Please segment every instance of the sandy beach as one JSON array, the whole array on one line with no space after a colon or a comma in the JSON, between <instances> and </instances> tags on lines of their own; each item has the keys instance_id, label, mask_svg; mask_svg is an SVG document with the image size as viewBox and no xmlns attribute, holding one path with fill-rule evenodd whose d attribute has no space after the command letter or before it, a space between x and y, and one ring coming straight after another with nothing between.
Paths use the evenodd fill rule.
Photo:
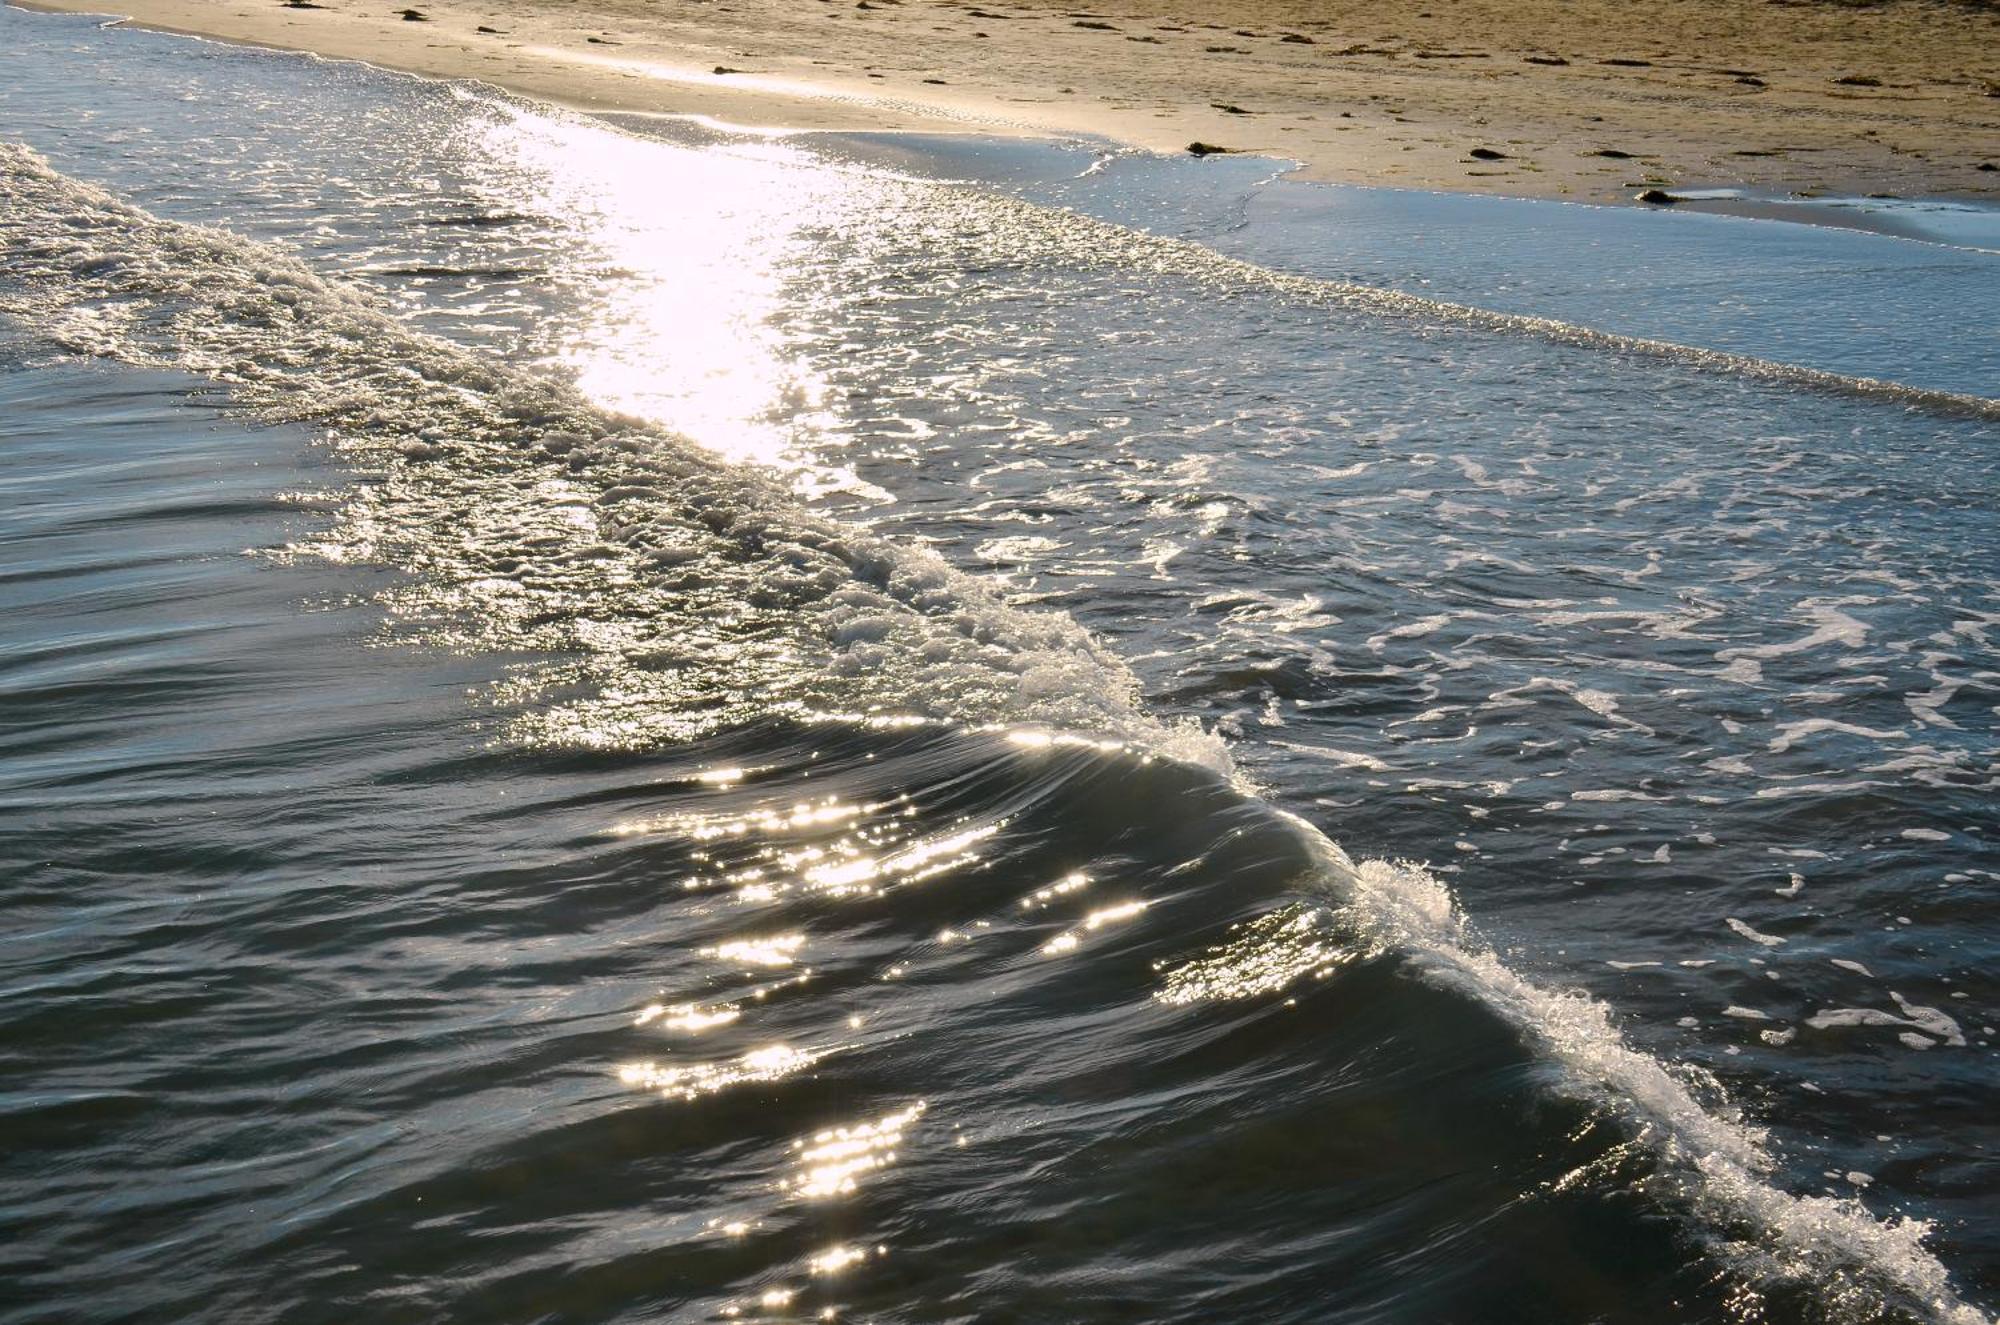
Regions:
<instances>
[{"instance_id":1,"label":"sandy beach","mask_svg":"<svg viewBox=\"0 0 2000 1325\"><path fill-rule=\"evenodd\" d=\"M1097 135L1168 153L1196 143L1299 160L1308 179L1599 201L1626 200L1649 188L1738 185L1771 191L2000 197L2000 11L1991 5L1912 0L1875 4L1677 0L1656 4L1404 0L1372 5L1236 0L1221 16L1171 0L1133 0L1085 10L1032 0L743 0L665 5L634 0L448 0L405 11L375 0L38 0L37 8L122 13L150 27L357 59L433 77L479 79L537 98L589 109L706 116L735 125Z\"/></svg>"}]
</instances>

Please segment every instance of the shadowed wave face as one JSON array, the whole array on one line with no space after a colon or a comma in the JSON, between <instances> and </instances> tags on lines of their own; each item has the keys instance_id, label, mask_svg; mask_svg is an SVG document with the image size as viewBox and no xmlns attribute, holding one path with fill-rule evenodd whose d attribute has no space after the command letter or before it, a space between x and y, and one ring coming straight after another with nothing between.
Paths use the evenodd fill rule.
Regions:
<instances>
[{"instance_id":1,"label":"shadowed wave face","mask_svg":"<svg viewBox=\"0 0 2000 1325\"><path fill-rule=\"evenodd\" d=\"M27 75L0 91L0 611L0 839L9 961L0 1012L4 1320L929 1320L1980 1321L2000 1259L1990 1180L1992 779L1991 404L1886 361L1859 387L1822 367L1663 347L1256 267L1239 196L1184 199L1152 233L1119 225L1147 194L1051 199L1034 152L934 156L931 179L891 144L662 140L388 75L0 11ZM1842 235L1812 261L1903 261L1910 297L1993 277L1975 258Z\"/></svg>"}]
</instances>

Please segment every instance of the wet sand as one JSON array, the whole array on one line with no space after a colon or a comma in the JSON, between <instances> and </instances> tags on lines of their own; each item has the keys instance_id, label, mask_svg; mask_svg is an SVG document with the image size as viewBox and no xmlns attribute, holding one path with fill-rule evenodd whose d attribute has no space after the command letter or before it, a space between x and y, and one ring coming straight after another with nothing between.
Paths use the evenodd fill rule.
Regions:
<instances>
[{"instance_id":1,"label":"wet sand","mask_svg":"<svg viewBox=\"0 0 2000 1325\"><path fill-rule=\"evenodd\" d=\"M1611 0L1420 0L1370 4L1240 0L1219 10L1175 0L1124 0L1110 7L1070 8L1037 0L741 0L660 4L645 0L452 0L405 11L377 0L37 0L36 8L123 13L148 26L361 60L430 76L477 79L573 107L705 116L737 125L1094 134L1165 152L1199 143L1299 160L1307 179L1601 201L1628 200L1645 190L1732 184L1777 191L2000 199L2000 8L1958 0L1896 0L1864 6L1821 0L1672 0L1642 7Z\"/></svg>"}]
</instances>

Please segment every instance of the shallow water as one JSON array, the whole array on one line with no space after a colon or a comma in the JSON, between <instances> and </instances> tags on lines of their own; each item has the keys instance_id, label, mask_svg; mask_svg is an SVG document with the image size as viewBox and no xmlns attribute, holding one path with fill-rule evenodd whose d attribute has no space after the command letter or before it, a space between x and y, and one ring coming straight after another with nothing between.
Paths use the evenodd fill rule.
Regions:
<instances>
[{"instance_id":1,"label":"shallow water","mask_svg":"<svg viewBox=\"0 0 2000 1325\"><path fill-rule=\"evenodd\" d=\"M1993 254L1765 222L1274 186L1264 166L908 139L731 140L669 124L606 125L372 71L0 10L0 142L0 205L4 748L9 1154L0 1166L9 1319L695 1319L819 1314L875 1319L1975 1320L2000 1286L1993 1164L1994 496Z\"/></svg>"}]
</instances>

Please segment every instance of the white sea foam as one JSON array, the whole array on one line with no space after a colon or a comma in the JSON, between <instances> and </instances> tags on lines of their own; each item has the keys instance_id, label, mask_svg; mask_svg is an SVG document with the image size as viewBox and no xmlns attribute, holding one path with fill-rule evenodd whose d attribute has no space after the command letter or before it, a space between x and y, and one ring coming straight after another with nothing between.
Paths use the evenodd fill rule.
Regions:
<instances>
[{"instance_id":1,"label":"white sea foam","mask_svg":"<svg viewBox=\"0 0 2000 1325\"><path fill-rule=\"evenodd\" d=\"M1905 1218L1877 1219L1856 1201L1787 1193L1771 1182L1767 1135L1721 1100L1714 1080L1688 1068L1674 1068L1626 1044L1606 1007L1580 992L1547 989L1519 976L1473 934L1445 885L1433 874L1409 862L1354 861L1310 824L1288 815L1319 857L1327 890L1346 904L1377 942L1408 952L1426 977L1465 990L1501 1012L1566 1071L1567 1088L1622 1113L1661 1164L1652 1188L1664 1200L1683 1204L1717 1231L1710 1250L1750 1278L1813 1285L1835 1321L1876 1320L1892 1298L1954 1325L1985 1325L1985 1314L1955 1296L1943 1265L1922 1245L1930 1226ZM1754 1239L1720 1232L1747 1222L1759 1231ZM1761 1017L1755 1010L1736 1008L1731 1015Z\"/></svg>"},{"instance_id":2,"label":"white sea foam","mask_svg":"<svg viewBox=\"0 0 2000 1325\"><path fill-rule=\"evenodd\" d=\"M1733 659L1771 660L1837 644L1852 649L1860 649L1865 642L1870 630L1865 623L1839 609L1843 607L1876 601L1869 598L1850 598L1807 600L1801 604L1803 614L1814 627L1809 633L1795 639L1766 645L1726 649L1717 653L1718 660L1727 662Z\"/></svg>"},{"instance_id":3,"label":"white sea foam","mask_svg":"<svg viewBox=\"0 0 2000 1325\"><path fill-rule=\"evenodd\" d=\"M1901 1012L1901 1016L1876 1008L1824 1008L1805 1019L1808 1026L1821 1030L1864 1027L1894 1027L1909 1028L1937 1038L1954 1047L1965 1047L1967 1042L1957 1021L1935 1008L1911 1004L1898 993L1892 991L1891 995Z\"/></svg>"},{"instance_id":4,"label":"white sea foam","mask_svg":"<svg viewBox=\"0 0 2000 1325\"><path fill-rule=\"evenodd\" d=\"M1742 937L1765 947L1775 947L1784 944L1786 939L1758 931L1745 922L1735 917L1730 917L1725 920L1728 927Z\"/></svg>"},{"instance_id":5,"label":"white sea foam","mask_svg":"<svg viewBox=\"0 0 2000 1325\"><path fill-rule=\"evenodd\" d=\"M1399 625L1369 638L1365 645L1372 650L1380 651L1388 641L1420 638L1434 633L1450 623L1453 619L1449 614L1437 614Z\"/></svg>"},{"instance_id":6,"label":"white sea foam","mask_svg":"<svg viewBox=\"0 0 2000 1325\"><path fill-rule=\"evenodd\" d=\"M1365 753L1347 751L1286 740L1273 740L1268 743L1275 747L1308 757L1332 763L1338 766L1354 768L1375 772L1390 772L1391 766L1379 758Z\"/></svg>"},{"instance_id":7,"label":"white sea foam","mask_svg":"<svg viewBox=\"0 0 2000 1325\"><path fill-rule=\"evenodd\" d=\"M1880 741L1907 739L1908 733L1895 730L1878 730L1824 718L1816 718L1780 724L1778 736L1771 741L1768 748L1774 753L1780 753L1813 736L1831 732L1858 736Z\"/></svg>"}]
</instances>

